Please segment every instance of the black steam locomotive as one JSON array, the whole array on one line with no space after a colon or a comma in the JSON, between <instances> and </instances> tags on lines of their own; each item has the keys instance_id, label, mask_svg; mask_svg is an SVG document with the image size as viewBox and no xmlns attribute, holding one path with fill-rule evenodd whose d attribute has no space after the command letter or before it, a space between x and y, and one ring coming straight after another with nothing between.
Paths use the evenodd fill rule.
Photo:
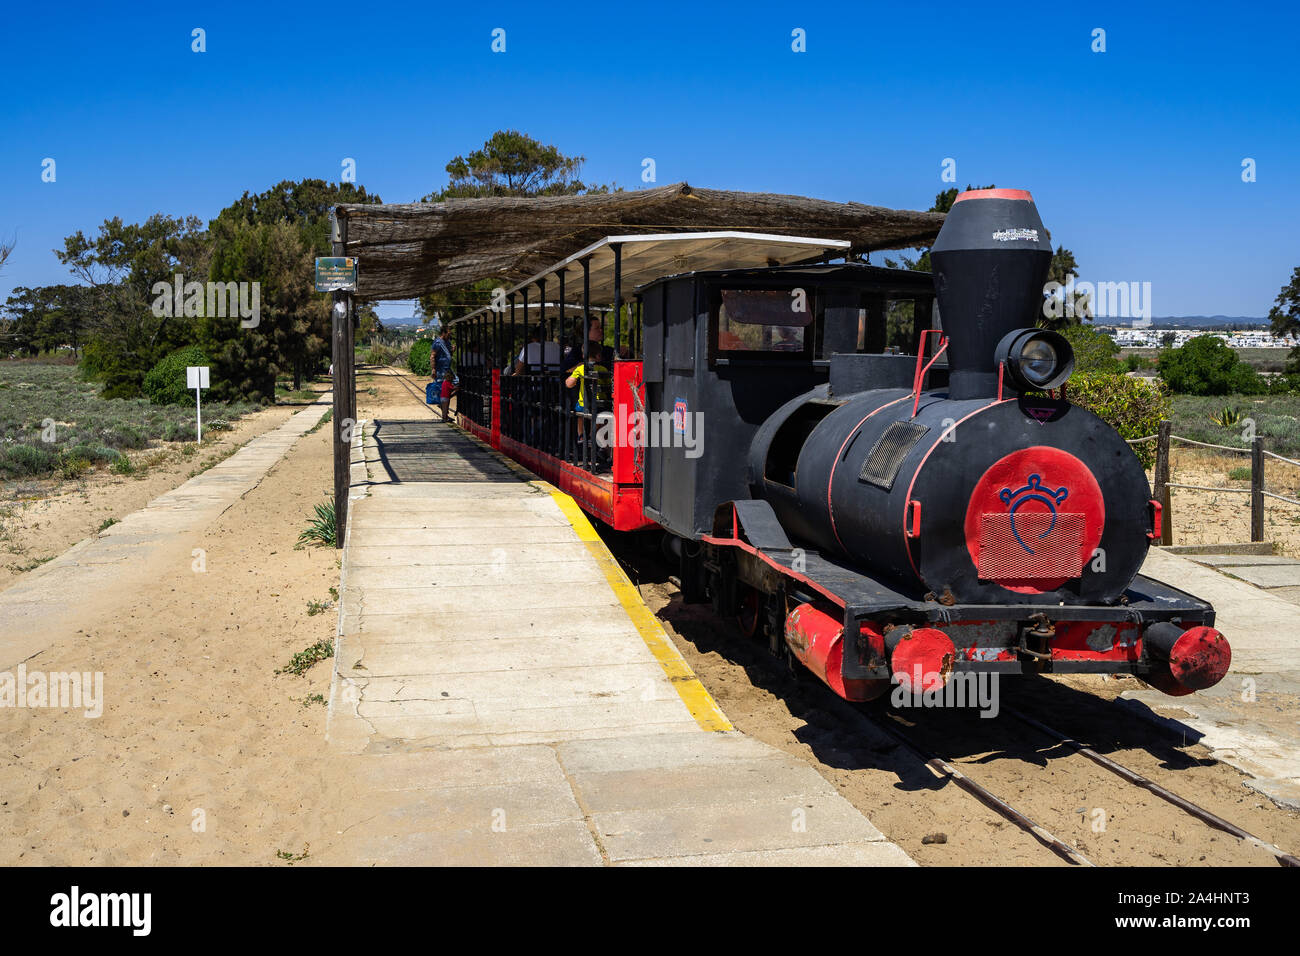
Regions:
<instances>
[{"instance_id":1,"label":"black steam locomotive","mask_svg":"<svg viewBox=\"0 0 1300 956\"><path fill-rule=\"evenodd\" d=\"M660 279L637 290L641 307L644 406L671 412L675 434L704 429L697 442L652 442L644 451L643 515L668 531L687 599L705 600L810 669L846 699L871 700L897 683L918 692L942 687L957 672L1131 673L1175 696L1211 686L1226 674L1231 653L1208 604L1138 573L1161 519L1142 466L1112 427L1067 399L1074 355L1064 336L1036 328L1052 248L1029 193L996 188L959 195L932 249L933 293L925 276L853 263L696 272Z\"/></svg>"}]
</instances>

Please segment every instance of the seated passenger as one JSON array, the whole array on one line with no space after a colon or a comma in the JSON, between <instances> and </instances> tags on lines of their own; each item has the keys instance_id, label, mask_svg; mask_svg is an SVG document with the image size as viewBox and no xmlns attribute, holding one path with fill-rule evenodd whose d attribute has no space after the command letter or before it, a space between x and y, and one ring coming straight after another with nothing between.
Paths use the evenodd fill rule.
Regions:
<instances>
[{"instance_id":1,"label":"seated passenger","mask_svg":"<svg viewBox=\"0 0 1300 956\"><path fill-rule=\"evenodd\" d=\"M520 351L514 363L512 373L518 375L531 370L535 373L543 368L560 369L562 357L559 343L545 340L545 330L543 325L539 323L531 331L528 343Z\"/></svg>"},{"instance_id":2,"label":"seated passenger","mask_svg":"<svg viewBox=\"0 0 1300 956\"><path fill-rule=\"evenodd\" d=\"M600 317L592 317L588 323L588 338L591 342L593 355L595 351L603 342L603 323ZM582 361L583 346L580 342L567 350L564 359L564 367L569 368Z\"/></svg>"},{"instance_id":3,"label":"seated passenger","mask_svg":"<svg viewBox=\"0 0 1300 956\"><path fill-rule=\"evenodd\" d=\"M588 393L586 385L587 366L580 361L570 370L564 386L570 389L577 388L577 400L573 409L579 414L577 421L578 440L579 444L585 441L586 417L595 410L588 407ZM601 401L609 401L613 377L608 368L601 364L604 358L603 346L593 342L589 347L589 360L595 379L591 405Z\"/></svg>"}]
</instances>

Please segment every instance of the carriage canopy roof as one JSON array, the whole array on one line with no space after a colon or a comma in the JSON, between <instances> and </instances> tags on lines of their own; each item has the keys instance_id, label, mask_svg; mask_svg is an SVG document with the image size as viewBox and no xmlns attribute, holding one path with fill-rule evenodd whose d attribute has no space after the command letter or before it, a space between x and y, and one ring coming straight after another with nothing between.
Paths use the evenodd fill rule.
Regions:
<instances>
[{"instance_id":1,"label":"carriage canopy roof","mask_svg":"<svg viewBox=\"0 0 1300 956\"><path fill-rule=\"evenodd\" d=\"M505 291L507 295L546 279L546 297L559 301L558 272L566 271L565 303L581 302L583 297L582 260L587 259L590 302L603 304L614 301L615 247L621 249L621 293L626 298L635 287L667 275L718 269L772 266L804 262L829 255L843 255L851 248L848 241L731 231L709 232L609 236L578 251ZM484 307L455 321L463 321L488 311L491 307Z\"/></svg>"},{"instance_id":2,"label":"carriage canopy roof","mask_svg":"<svg viewBox=\"0 0 1300 956\"><path fill-rule=\"evenodd\" d=\"M835 240L837 251L858 253L931 244L944 220L941 214L828 201L797 196L702 189L680 183L636 191L531 198L493 197L410 204L341 204L334 211L347 231L345 255L359 257L357 297L364 300L402 299L487 279L499 279L508 284L525 282L558 262L583 254L609 236L627 242L638 234L697 233L729 234L739 231L785 237L795 244ZM633 288L625 271L624 293ZM779 262L799 261L782 253ZM690 272L710 267L691 263ZM801 235L825 237L819 240L798 239ZM686 257L705 253L703 246Z\"/></svg>"}]
</instances>

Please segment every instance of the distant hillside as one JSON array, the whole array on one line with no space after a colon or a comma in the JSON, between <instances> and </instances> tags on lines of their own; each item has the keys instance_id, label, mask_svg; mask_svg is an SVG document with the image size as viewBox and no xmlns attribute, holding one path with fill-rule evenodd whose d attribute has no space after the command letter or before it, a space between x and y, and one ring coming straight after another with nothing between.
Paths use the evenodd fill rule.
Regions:
<instances>
[{"instance_id":1,"label":"distant hillside","mask_svg":"<svg viewBox=\"0 0 1300 956\"><path fill-rule=\"evenodd\" d=\"M1201 316L1175 316L1153 317L1151 321L1152 326L1171 328L1228 327L1232 326L1269 326L1269 320L1265 317L1235 316L1216 315L1212 316Z\"/></svg>"}]
</instances>

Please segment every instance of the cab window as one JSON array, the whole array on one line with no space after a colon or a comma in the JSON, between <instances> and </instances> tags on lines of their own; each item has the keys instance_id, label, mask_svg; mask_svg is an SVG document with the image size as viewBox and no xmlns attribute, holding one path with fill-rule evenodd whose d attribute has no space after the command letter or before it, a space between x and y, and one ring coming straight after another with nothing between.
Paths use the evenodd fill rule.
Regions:
<instances>
[{"instance_id":1,"label":"cab window","mask_svg":"<svg viewBox=\"0 0 1300 956\"><path fill-rule=\"evenodd\" d=\"M811 290L747 290L723 289L717 312L717 349L720 354L749 353L805 353L812 342L812 325L815 309Z\"/></svg>"}]
</instances>

